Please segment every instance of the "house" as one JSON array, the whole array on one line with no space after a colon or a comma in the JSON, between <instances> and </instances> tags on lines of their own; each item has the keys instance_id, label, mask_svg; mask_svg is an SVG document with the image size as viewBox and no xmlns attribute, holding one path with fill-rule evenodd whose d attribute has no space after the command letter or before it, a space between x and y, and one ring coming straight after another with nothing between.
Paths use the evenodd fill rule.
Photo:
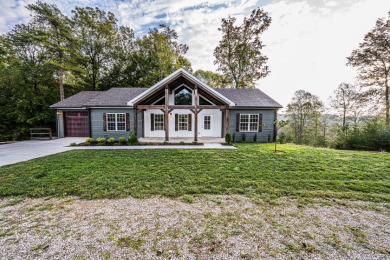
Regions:
<instances>
[{"instance_id":1,"label":"house","mask_svg":"<svg viewBox=\"0 0 390 260\"><path fill-rule=\"evenodd\" d=\"M112 88L106 91L83 91L55 104L50 107L57 110L57 133L59 137L90 137L95 138L102 137L111 138L128 137L131 130L143 141L152 140L167 141L180 138L182 139L200 141L204 138L224 138L226 133L236 134L236 141L241 141L242 133L246 134L246 141L252 141L255 134L257 135L257 142L264 142L275 139L274 122L278 111L282 106L264 93L258 89L214 89L183 69L179 69L150 88Z\"/></svg>"}]
</instances>

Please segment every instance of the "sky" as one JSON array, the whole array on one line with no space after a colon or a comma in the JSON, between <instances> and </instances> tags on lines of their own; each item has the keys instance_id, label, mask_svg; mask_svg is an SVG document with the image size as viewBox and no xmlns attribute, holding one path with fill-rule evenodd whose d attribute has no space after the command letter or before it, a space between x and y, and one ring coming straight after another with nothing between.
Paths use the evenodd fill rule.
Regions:
<instances>
[{"instance_id":1,"label":"sky","mask_svg":"<svg viewBox=\"0 0 390 260\"><path fill-rule=\"evenodd\" d=\"M66 14L70 16L74 7L95 6L114 13L121 24L132 28L138 36L145 34L149 29L157 26L161 23L168 24L178 32L179 42L189 44L189 50L186 56L190 61L194 70L201 69L215 71L213 51L220 41L222 36L218 29L221 24L221 19L231 16L236 17L239 25L244 17L249 15L254 8L260 7L269 13L272 18L271 27L261 36L265 45L263 51L269 58L268 62L271 72L267 77L258 81L255 86L260 89L285 106L289 103L295 91L302 89L317 95L325 102L341 82L356 83L357 71L353 68L346 66L346 58L362 42L364 35L374 27L377 19L381 17L387 17L390 10L390 0L232 0L228 1L216 0L107 0L98 1L94 0L47 0L46 2L54 3ZM16 23L27 22L29 18L29 13L24 6L35 1L29 0L0 0L0 34L8 32Z\"/></svg>"}]
</instances>

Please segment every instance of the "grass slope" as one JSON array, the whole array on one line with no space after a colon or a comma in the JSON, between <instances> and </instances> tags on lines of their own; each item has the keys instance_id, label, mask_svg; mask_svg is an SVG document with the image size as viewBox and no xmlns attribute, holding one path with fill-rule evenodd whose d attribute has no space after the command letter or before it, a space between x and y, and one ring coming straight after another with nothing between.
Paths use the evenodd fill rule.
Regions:
<instances>
[{"instance_id":1,"label":"grass slope","mask_svg":"<svg viewBox=\"0 0 390 260\"><path fill-rule=\"evenodd\" d=\"M257 194L265 197L284 196L311 197L345 198L375 201L390 201L390 154L343 151L313 148L290 145L279 145L278 149L287 152L283 154L275 154L271 152L273 148L273 144L236 144L237 150L178 150L174 149L154 150L83 150L71 151L8 166L0 167L0 197L11 196L27 196L32 197L73 195L88 199L99 198L117 198L129 196L140 197L159 195L176 197L185 194Z\"/></svg>"}]
</instances>

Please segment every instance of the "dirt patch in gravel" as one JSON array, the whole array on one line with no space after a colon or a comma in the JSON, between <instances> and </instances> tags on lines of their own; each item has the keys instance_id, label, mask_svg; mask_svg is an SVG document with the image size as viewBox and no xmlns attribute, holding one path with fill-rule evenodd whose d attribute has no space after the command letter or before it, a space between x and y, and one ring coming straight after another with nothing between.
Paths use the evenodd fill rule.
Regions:
<instances>
[{"instance_id":1,"label":"dirt patch in gravel","mask_svg":"<svg viewBox=\"0 0 390 260\"><path fill-rule=\"evenodd\" d=\"M386 204L341 200L299 200L286 198L267 200L231 195L229 196L204 196L192 198L193 203L186 203L179 199L158 198L142 199L94 200L90 201L80 200L76 198L48 199L0 200L0 254L2 258L71 259L79 258L96 259L141 258L145 259L172 258L208 259L212 258L235 259L239 258L316 259L385 259L390 257L390 206Z\"/></svg>"}]
</instances>

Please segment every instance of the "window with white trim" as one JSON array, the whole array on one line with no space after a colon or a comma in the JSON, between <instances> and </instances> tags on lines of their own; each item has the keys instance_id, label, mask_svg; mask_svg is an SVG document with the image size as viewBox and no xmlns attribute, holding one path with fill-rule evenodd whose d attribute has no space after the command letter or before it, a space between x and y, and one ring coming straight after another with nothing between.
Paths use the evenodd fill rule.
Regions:
<instances>
[{"instance_id":1,"label":"window with white trim","mask_svg":"<svg viewBox=\"0 0 390 260\"><path fill-rule=\"evenodd\" d=\"M126 129L126 117L125 113L107 113L107 130L110 131L125 131Z\"/></svg>"},{"instance_id":2,"label":"window with white trim","mask_svg":"<svg viewBox=\"0 0 390 260\"><path fill-rule=\"evenodd\" d=\"M162 114L155 114L154 117L154 125L155 123L154 129L157 130L164 130L164 115Z\"/></svg>"},{"instance_id":3,"label":"window with white trim","mask_svg":"<svg viewBox=\"0 0 390 260\"><path fill-rule=\"evenodd\" d=\"M178 122L178 129L181 130L188 130L188 115L186 114L179 114L178 119L179 119Z\"/></svg>"},{"instance_id":4,"label":"window with white trim","mask_svg":"<svg viewBox=\"0 0 390 260\"><path fill-rule=\"evenodd\" d=\"M240 132L256 132L258 131L259 123L259 115L257 114L240 114Z\"/></svg>"}]
</instances>

